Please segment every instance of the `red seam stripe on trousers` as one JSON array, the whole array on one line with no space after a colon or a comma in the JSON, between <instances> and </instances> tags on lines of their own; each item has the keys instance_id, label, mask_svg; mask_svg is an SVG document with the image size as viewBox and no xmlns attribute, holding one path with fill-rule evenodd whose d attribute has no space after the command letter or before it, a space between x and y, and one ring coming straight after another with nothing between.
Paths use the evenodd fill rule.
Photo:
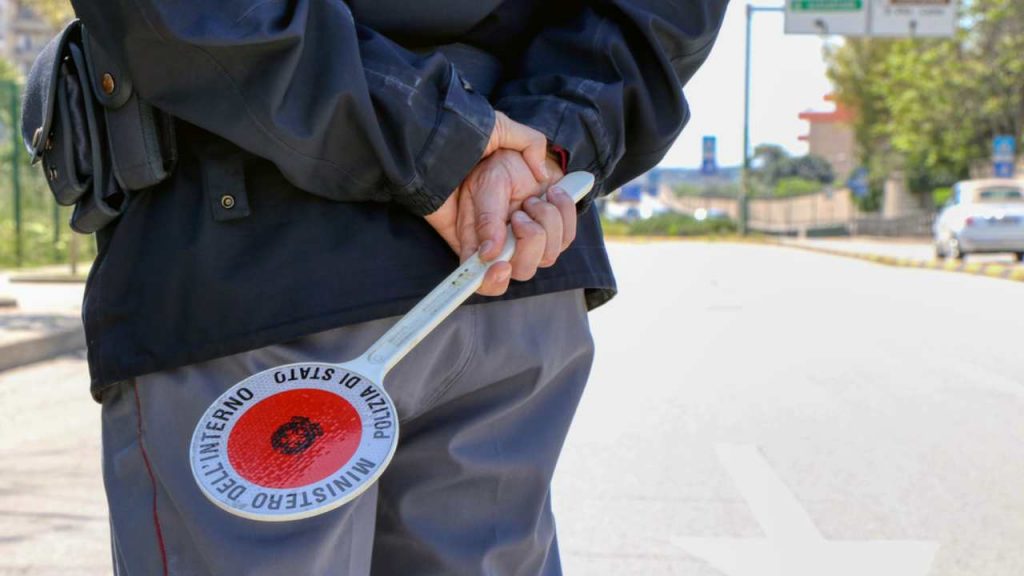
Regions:
<instances>
[{"instance_id":1,"label":"red seam stripe on trousers","mask_svg":"<svg viewBox=\"0 0 1024 576\"><path fill-rule=\"evenodd\" d=\"M156 481L142 439L142 421L141 404L136 386L134 384L132 387L135 397L135 401L137 410L137 434L140 450L151 485L153 497L152 498L152 511L153 521L156 532L161 559L163 575L168 576L168 568L167 557L158 514L157 505L157 490Z\"/></svg>"}]
</instances>

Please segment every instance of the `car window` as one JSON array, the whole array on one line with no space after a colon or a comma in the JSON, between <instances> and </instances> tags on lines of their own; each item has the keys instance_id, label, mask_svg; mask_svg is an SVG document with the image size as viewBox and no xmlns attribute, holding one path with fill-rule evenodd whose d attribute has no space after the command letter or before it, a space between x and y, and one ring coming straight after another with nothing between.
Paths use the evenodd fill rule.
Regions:
<instances>
[{"instance_id":1,"label":"car window","mask_svg":"<svg viewBox=\"0 0 1024 576\"><path fill-rule=\"evenodd\" d=\"M977 196L977 201L982 202L993 202L997 203L1006 202L1020 202L1024 201L1024 194L1020 188L1008 187L993 187L979 190Z\"/></svg>"}]
</instances>

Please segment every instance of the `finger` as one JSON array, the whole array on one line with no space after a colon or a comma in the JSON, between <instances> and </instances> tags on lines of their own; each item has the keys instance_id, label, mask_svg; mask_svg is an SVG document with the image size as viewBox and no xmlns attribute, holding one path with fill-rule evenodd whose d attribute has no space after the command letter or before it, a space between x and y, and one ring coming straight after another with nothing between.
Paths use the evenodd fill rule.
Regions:
<instances>
[{"instance_id":1,"label":"finger","mask_svg":"<svg viewBox=\"0 0 1024 576\"><path fill-rule=\"evenodd\" d=\"M507 291L511 277L511 265L506 262L496 262L488 269L483 282L477 293L484 296L499 296L503 294Z\"/></svg>"},{"instance_id":2,"label":"finger","mask_svg":"<svg viewBox=\"0 0 1024 576\"><path fill-rule=\"evenodd\" d=\"M546 182L550 177L550 172L547 166L547 140L545 136L538 132L534 131L539 140L531 139L530 143L522 150L522 155L537 181Z\"/></svg>"},{"instance_id":3,"label":"finger","mask_svg":"<svg viewBox=\"0 0 1024 576\"><path fill-rule=\"evenodd\" d=\"M456 221L456 233L458 240L460 261L464 262L475 253L479 248L479 242L477 238L476 229L475 209L470 194L463 194L458 205Z\"/></svg>"},{"instance_id":4,"label":"finger","mask_svg":"<svg viewBox=\"0 0 1024 576\"><path fill-rule=\"evenodd\" d=\"M551 156L546 156L545 162L550 178L542 184L546 186L552 186L565 176L560 163L552 158Z\"/></svg>"},{"instance_id":5,"label":"finger","mask_svg":"<svg viewBox=\"0 0 1024 576\"><path fill-rule=\"evenodd\" d=\"M546 235L543 227L534 221L524 211L516 211L511 220L513 233L516 239L516 251L511 261L512 268L511 277L516 280L523 281L531 279L536 273L537 268L543 256L546 243Z\"/></svg>"},{"instance_id":6,"label":"finger","mask_svg":"<svg viewBox=\"0 0 1024 576\"><path fill-rule=\"evenodd\" d=\"M545 246L539 265L542 269L552 266L557 260L562 251L563 228L562 215L556 206L537 197L530 197L524 204L524 210L533 220L542 226L545 232Z\"/></svg>"},{"instance_id":7,"label":"finger","mask_svg":"<svg viewBox=\"0 0 1024 576\"><path fill-rule=\"evenodd\" d=\"M577 213L575 204L572 198L566 191L561 188L555 186L550 188L546 196L548 202L554 205L560 211L563 226L562 230L561 249L563 251L567 249L575 239L577 231Z\"/></svg>"},{"instance_id":8,"label":"finger","mask_svg":"<svg viewBox=\"0 0 1024 576\"><path fill-rule=\"evenodd\" d=\"M496 121L492 139L496 149L503 148L514 150L520 152L534 176L536 180L546 181L550 176L546 163L547 155L547 139L544 134L524 124L514 121L499 111L496 116ZM492 147L489 143L488 148Z\"/></svg>"},{"instance_id":9,"label":"finger","mask_svg":"<svg viewBox=\"0 0 1024 576\"><path fill-rule=\"evenodd\" d=\"M509 201L511 184L503 168L486 171L480 185L472 196L474 228L482 259L486 261L492 260L499 255L506 238L506 230L509 214Z\"/></svg>"},{"instance_id":10,"label":"finger","mask_svg":"<svg viewBox=\"0 0 1024 576\"><path fill-rule=\"evenodd\" d=\"M527 164L521 153L509 150L505 150L496 154L495 159L503 165L509 175L510 187L510 197L509 214L522 208L523 201L534 196L539 196L545 192L549 183L536 180L530 168Z\"/></svg>"}]
</instances>

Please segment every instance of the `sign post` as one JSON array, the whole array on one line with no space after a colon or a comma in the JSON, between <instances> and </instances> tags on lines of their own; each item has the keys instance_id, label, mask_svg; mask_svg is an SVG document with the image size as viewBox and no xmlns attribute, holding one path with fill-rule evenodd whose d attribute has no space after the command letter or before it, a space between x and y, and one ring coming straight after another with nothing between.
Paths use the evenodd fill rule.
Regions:
<instances>
[{"instance_id":1,"label":"sign post","mask_svg":"<svg viewBox=\"0 0 1024 576\"><path fill-rule=\"evenodd\" d=\"M1015 170L1016 154L1016 138L1013 136L1003 135L1001 136L996 136L993 141L993 158L994 176L998 178L1013 178Z\"/></svg>"},{"instance_id":2,"label":"sign post","mask_svg":"<svg viewBox=\"0 0 1024 576\"><path fill-rule=\"evenodd\" d=\"M703 148L701 174L707 176L711 176L717 174L716 145L716 136L704 136L703 141Z\"/></svg>"},{"instance_id":3,"label":"sign post","mask_svg":"<svg viewBox=\"0 0 1024 576\"><path fill-rule=\"evenodd\" d=\"M870 190L869 171L864 167L860 167L852 172L846 184L856 198L864 198L868 196Z\"/></svg>"}]
</instances>

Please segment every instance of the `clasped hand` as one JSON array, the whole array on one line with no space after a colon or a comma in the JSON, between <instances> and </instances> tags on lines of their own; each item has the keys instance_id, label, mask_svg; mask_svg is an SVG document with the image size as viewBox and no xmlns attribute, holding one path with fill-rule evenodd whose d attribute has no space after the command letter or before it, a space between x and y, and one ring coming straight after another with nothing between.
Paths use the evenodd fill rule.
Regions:
<instances>
[{"instance_id":1,"label":"clasped hand","mask_svg":"<svg viewBox=\"0 0 1024 576\"><path fill-rule=\"evenodd\" d=\"M480 250L484 261L492 260L498 256L505 241L509 222L517 243L516 252L511 261L495 263L489 270L478 293L487 296L497 296L505 293L511 279L522 281L532 279L538 269L552 266L576 236L576 209L572 199L564 190L551 186L564 175L559 164L547 157L547 141L544 135L497 112L495 127L481 160L442 206L425 219L464 261Z\"/></svg>"}]
</instances>

